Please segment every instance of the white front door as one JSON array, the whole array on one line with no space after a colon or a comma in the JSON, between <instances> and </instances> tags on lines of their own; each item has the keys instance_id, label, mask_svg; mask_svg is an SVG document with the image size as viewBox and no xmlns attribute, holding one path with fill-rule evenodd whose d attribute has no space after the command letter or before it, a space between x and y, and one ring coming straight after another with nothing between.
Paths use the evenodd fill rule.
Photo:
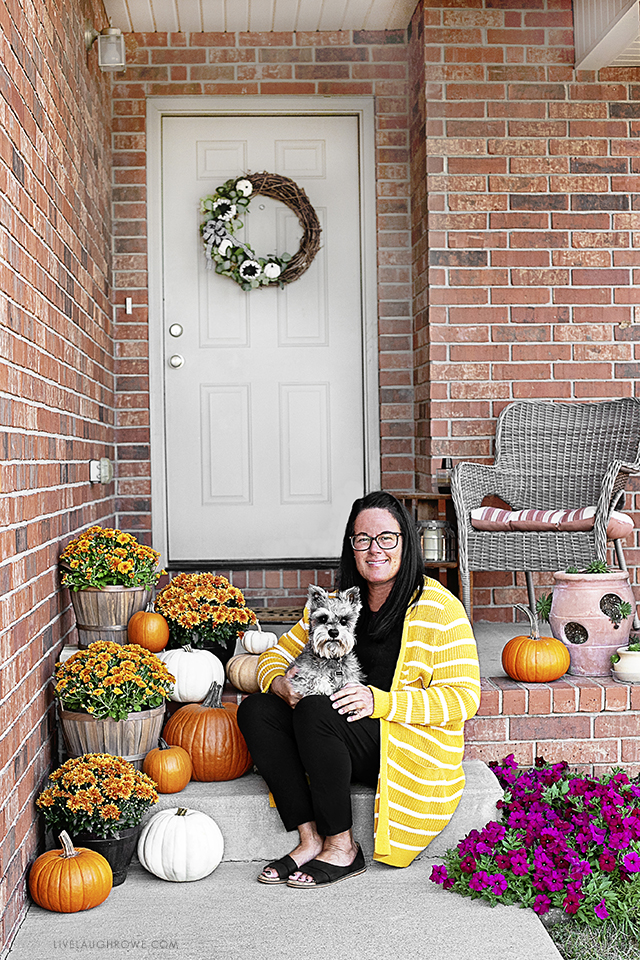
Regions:
<instances>
[{"instance_id":1,"label":"white front door","mask_svg":"<svg viewBox=\"0 0 640 960\"><path fill-rule=\"evenodd\" d=\"M342 531L351 502L364 492L363 368L358 127L355 116L170 116L162 120L162 243L168 560L212 563L228 560L315 559L339 555ZM199 201L229 178L264 170L290 177L305 189L323 225L321 250L305 276L283 288L266 288L245 293L232 280L207 269L199 233ZM301 230L295 214L281 203L255 195L241 236L259 255L296 253ZM184 359L181 366L171 366L171 357Z\"/></svg>"}]
</instances>

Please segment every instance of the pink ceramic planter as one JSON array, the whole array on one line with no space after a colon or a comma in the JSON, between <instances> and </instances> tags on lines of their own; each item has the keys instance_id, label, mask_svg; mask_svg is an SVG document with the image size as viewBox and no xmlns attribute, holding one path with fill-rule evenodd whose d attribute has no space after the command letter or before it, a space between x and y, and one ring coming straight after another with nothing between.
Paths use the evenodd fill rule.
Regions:
<instances>
[{"instance_id":1,"label":"pink ceramic planter","mask_svg":"<svg viewBox=\"0 0 640 960\"><path fill-rule=\"evenodd\" d=\"M633 620L633 615L621 620L617 630L601 606L608 607L606 597L618 597L621 602L628 602L635 611L635 601L628 577L628 573L623 571L613 571L607 574L572 574L561 572L554 573L555 584L549 621L554 636L564 642L569 650L571 659L570 674L581 676L610 676L611 657L619 647L627 643Z\"/></svg>"}]
</instances>

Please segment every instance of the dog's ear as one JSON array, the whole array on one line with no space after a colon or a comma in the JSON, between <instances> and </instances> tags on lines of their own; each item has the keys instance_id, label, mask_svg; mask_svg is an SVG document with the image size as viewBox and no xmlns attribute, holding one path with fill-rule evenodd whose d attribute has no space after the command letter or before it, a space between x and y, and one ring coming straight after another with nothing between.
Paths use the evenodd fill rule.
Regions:
<instances>
[{"instance_id":1,"label":"dog's ear","mask_svg":"<svg viewBox=\"0 0 640 960\"><path fill-rule=\"evenodd\" d=\"M310 611L312 611L326 605L328 598L327 592L321 587L311 584L308 589L308 603Z\"/></svg>"},{"instance_id":2,"label":"dog's ear","mask_svg":"<svg viewBox=\"0 0 640 960\"><path fill-rule=\"evenodd\" d=\"M359 587L354 586L343 592L344 599L352 605L357 612L359 612L362 606L360 596L360 592Z\"/></svg>"}]
</instances>

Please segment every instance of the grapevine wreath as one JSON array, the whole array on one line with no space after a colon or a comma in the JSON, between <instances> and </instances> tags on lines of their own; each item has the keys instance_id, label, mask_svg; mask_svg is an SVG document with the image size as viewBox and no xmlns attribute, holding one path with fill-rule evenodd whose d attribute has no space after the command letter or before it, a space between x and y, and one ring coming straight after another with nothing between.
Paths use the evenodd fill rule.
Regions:
<instances>
[{"instance_id":1,"label":"grapevine wreath","mask_svg":"<svg viewBox=\"0 0 640 960\"><path fill-rule=\"evenodd\" d=\"M317 215L304 190L291 179L273 173L263 172L229 180L216 188L215 193L201 200L201 211L207 218L200 226L206 257L214 263L216 272L234 280L246 291L276 284L281 287L296 280L309 268L319 249L321 229ZM248 212L251 199L257 195L267 196L280 201L294 211L303 229L303 233L298 251L292 256L286 253L281 256L270 255L265 258L258 256L251 247L234 237L235 232L243 226L238 216L243 210Z\"/></svg>"}]
</instances>

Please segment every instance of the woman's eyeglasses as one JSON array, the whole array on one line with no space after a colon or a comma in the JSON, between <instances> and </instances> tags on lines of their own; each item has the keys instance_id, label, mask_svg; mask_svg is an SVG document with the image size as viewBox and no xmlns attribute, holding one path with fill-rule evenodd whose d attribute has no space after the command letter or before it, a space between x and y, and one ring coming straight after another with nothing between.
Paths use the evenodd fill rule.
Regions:
<instances>
[{"instance_id":1,"label":"woman's eyeglasses","mask_svg":"<svg viewBox=\"0 0 640 960\"><path fill-rule=\"evenodd\" d=\"M360 534L350 537L350 541L354 551L366 551L370 549L372 542L376 543L380 549L387 551L397 547L401 533L399 532L385 531L374 537L364 534Z\"/></svg>"}]
</instances>

